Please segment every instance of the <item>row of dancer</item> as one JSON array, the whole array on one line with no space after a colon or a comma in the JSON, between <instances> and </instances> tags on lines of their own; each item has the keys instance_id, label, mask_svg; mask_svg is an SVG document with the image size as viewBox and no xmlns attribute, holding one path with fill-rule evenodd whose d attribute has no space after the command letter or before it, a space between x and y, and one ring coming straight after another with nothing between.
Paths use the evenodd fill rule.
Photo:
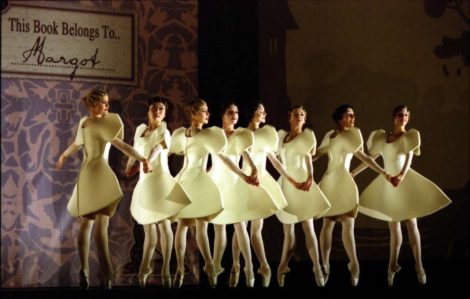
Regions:
<instances>
[{"instance_id":1,"label":"row of dancer","mask_svg":"<svg viewBox=\"0 0 470 299\"><path fill-rule=\"evenodd\" d=\"M94 90L84 99L91 115L81 120L76 141L59 158L58 167L62 166L66 157L81 145L85 146L85 158L74 193L68 207L71 214L83 218L78 240L81 264L80 285L88 288L88 252L91 227L94 218L99 223L98 248L104 258L105 287L111 287L112 272L106 238L103 234L105 226L98 220L104 217L109 222L110 207L83 211L82 205L96 205L96 194L81 193L82 189L94 190L110 186L108 181L96 186L96 176L116 177L108 171L106 175L93 164L109 167L103 159L104 147L97 149L91 145L94 138L104 144L110 142L130 157L126 170L129 176L137 170L134 160L141 161L139 181L135 188L130 211L136 221L144 225L145 237L143 255L139 273L139 283L144 286L151 271L150 262L157 240L156 222L160 230L164 264L162 268L162 284L171 287L169 264L173 241L170 224L174 219L178 221L174 244L178 266L173 284L178 287L183 284L187 226L196 224L196 240L205 262L204 270L212 287L217 284L217 277L223 270L221 263L226 244L225 225L234 224L235 232L232 244L234 261L230 274L230 286L237 286L240 268L239 259L240 250L245 260L244 269L247 287L255 285L250 244L246 222L251 221L251 244L260 263L258 271L262 278L262 285L267 287L270 283L271 271L265 255L262 235L263 219L275 214L284 226L284 246L277 274L278 285L283 286L294 244L294 225L301 222L305 233L308 252L312 260L316 283L322 287L328 278L332 231L336 220L343 224L343 242L350 261L351 283L357 285L359 277L359 265L355 250L354 221L358 208L358 191L352 177L368 166L381 174L382 179L372 192L368 192L371 204L359 207L366 215L397 223L388 213L407 211L407 200L401 200L402 207L388 206L381 201L391 202L401 182L410 172L411 159L408 153L419 150L419 134L417 146L406 153L410 138L400 138L406 142L396 142L407 158L399 173L395 172L397 160L389 172L398 174L392 177L373 160L382 152L376 147L373 158L363 153L361 132L354 127L354 112L352 107L345 105L338 108L333 115L337 128L326 135L317 152L315 136L311 130L303 130L307 112L300 106L290 110L290 132L277 132L270 126L259 127L267 119L263 104L257 105L247 129L235 128L238 118L238 108L232 103L223 112L223 130L214 127L203 129L203 125L208 123L209 115L207 104L202 100L191 101L185 109L191 122L191 127L176 129L171 137L164 121L167 101L157 97L149 104L148 113L149 122L137 127L134 142L135 151L125 147L117 134L110 136L98 132L107 130L107 119L120 118L108 112L108 101L106 93ZM415 218L428 214L446 205L449 201L435 185L427 181L424 189L434 189L429 210L424 214L418 206L416 214L407 213L417 235L413 247L420 282L425 282L425 274L421 263L419 237ZM329 156L328 168L319 185L314 184L312 161L326 152ZM169 174L167 158L169 152L185 155L185 162L179 174L174 178ZM396 261L401 240L396 235L401 232L395 226L390 238L395 240L393 260L391 254L388 276L393 284L393 275L400 269ZM320 268L318 248L312 220L323 217L320 245L323 264ZM266 170L266 159L270 160L281 175L278 185ZM215 226L214 249L212 258L207 233L208 222ZM353 154L364 163L350 174L349 165ZM212 167L208 174L206 169L209 153L212 159ZM388 197L378 198L381 188L387 189ZM405 121L400 135L394 131L390 136L405 135ZM95 128L85 133L90 124L96 124ZM243 156L243 167L239 169L239 159ZM399 113L409 113L404 106ZM94 158L88 152L98 153ZM81 201L74 200L79 193ZM112 202L115 208L118 199ZM96 171L91 176L90 169Z\"/></svg>"}]
</instances>

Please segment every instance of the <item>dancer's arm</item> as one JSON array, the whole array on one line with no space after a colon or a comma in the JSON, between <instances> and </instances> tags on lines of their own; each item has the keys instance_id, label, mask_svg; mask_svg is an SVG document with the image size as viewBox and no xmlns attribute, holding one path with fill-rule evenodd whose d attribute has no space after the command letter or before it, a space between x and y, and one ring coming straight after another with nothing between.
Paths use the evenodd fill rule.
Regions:
<instances>
[{"instance_id":1,"label":"dancer's arm","mask_svg":"<svg viewBox=\"0 0 470 299\"><path fill-rule=\"evenodd\" d=\"M353 178L358 174L370 166L364 162L361 163L361 164L357 166L354 170L351 171L351 175ZM369 157L373 160L375 161L380 155L381 154L377 154L375 155L370 155Z\"/></svg>"},{"instance_id":2,"label":"dancer's arm","mask_svg":"<svg viewBox=\"0 0 470 299\"><path fill-rule=\"evenodd\" d=\"M131 146L123 141L119 138L114 138L111 142L112 146L113 145L126 155L135 159L138 160L143 163L143 168L145 173L151 172L152 168L147 158L146 158L139 153Z\"/></svg>"},{"instance_id":3,"label":"dancer's arm","mask_svg":"<svg viewBox=\"0 0 470 299\"><path fill-rule=\"evenodd\" d=\"M222 153L217 154L217 155L224 163L228 168L239 176L248 183L253 185L257 185L260 183L257 181L252 181L250 176L246 175L235 163Z\"/></svg>"},{"instance_id":4,"label":"dancer's arm","mask_svg":"<svg viewBox=\"0 0 470 299\"><path fill-rule=\"evenodd\" d=\"M285 169L283 164L279 161L273 152L269 152L267 155L268 158L276 170L286 179L296 188L302 190L303 190L303 185L305 184L296 181L289 175Z\"/></svg>"},{"instance_id":5,"label":"dancer's arm","mask_svg":"<svg viewBox=\"0 0 470 299\"><path fill-rule=\"evenodd\" d=\"M367 155L361 150L356 150L358 151L354 152L354 156L355 156L361 160L362 162L366 163L368 167L380 174L385 176L387 180L391 182L391 177L381 166L376 163L374 159Z\"/></svg>"},{"instance_id":6,"label":"dancer's arm","mask_svg":"<svg viewBox=\"0 0 470 299\"><path fill-rule=\"evenodd\" d=\"M76 143L72 143L59 157L59 158L55 165L56 169L61 169L63 166L65 162L65 161L68 157L69 156L74 153L79 149L80 149L81 145L77 145Z\"/></svg>"}]
</instances>

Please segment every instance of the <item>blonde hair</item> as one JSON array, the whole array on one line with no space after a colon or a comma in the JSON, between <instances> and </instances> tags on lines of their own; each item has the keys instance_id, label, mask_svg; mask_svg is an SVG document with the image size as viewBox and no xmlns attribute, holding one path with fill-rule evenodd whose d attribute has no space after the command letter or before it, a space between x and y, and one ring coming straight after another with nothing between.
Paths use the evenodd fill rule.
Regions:
<instances>
[{"instance_id":1,"label":"blonde hair","mask_svg":"<svg viewBox=\"0 0 470 299\"><path fill-rule=\"evenodd\" d=\"M196 99L187 103L184 107L184 111L187 116L190 121L192 116L192 115L196 114L203 105L207 105L206 101L202 99Z\"/></svg>"},{"instance_id":2,"label":"blonde hair","mask_svg":"<svg viewBox=\"0 0 470 299\"><path fill-rule=\"evenodd\" d=\"M82 97L82 100L85 106L88 107L88 108L93 106L104 99L104 97L108 96L107 92L104 91L100 89L94 89L90 91L86 96Z\"/></svg>"}]
</instances>

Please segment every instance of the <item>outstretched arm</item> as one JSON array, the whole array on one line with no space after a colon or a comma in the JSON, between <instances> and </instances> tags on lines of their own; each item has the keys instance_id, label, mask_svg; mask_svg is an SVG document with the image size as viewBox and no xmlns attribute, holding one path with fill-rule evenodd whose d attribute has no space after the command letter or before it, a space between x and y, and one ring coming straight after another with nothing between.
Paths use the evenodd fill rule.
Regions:
<instances>
[{"instance_id":1,"label":"outstretched arm","mask_svg":"<svg viewBox=\"0 0 470 299\"><path fill-rule=\"evenodd\" d=\"M285 169L283 164L279 161L273 152L269 152L267 156L270 161L276 170L286 179L296 188L302 190L303 190L303 185L305 184L296 181L289 175Z\"/></svg>"},{"instance_id":2,"label":"outstretched arm","mask_svg":"<svg viewBox=\"0 0 470 299\"><path fill-rule=\"evenodd\" d=\"M376 163L374 159L367 155L361 150L357 150L357 151L353 154L369 167L378 173L385 176L387 179L387 180L391 182L391 177L381 166Z\"/></svg>"},{"instance_id":3,"label":"outstretched arm","mask_svg":"<svg viewBox=\"0 0 470 299\"><path fill-rule=\"evenodd\" d=\"M368 167L369 167L366 163L362 162L361 164L357 166L354 170L351 171L351 174L353 178L358 174L364 170ZM375 161L379 155L380 154L375 154L377 155L370 155L369 157Z\"/></svg>"},{"instance_id":4,"label":"outstretched arm","mask_svg":"<svg viewBox=\"0 0 470 299\"><path fill-rule=\"evenodd\" d=\"M152 171L152 169L148 159L141 155L131 146L120 139L116 138L111 141L112 146L113 145L126 155L142 162L143 164L144 172L147 173Z\"/></svg>"},{"instance_id":5,"label":"outstretched arm","mask_svg":"<svg viewBox=\"0 0 470 299\"><path fill-rule=\"evenodd\" d=\"M314 154L316 155L313 155L312 160L313 163L315 161L325 153L318 151Z\"/></svg>"},{"instance_id":6,"label":"outstretched arm","mask_svg":"<svg viewBox=\"0 0 470 299\"><path fill-rule=\"evenodd\" d=\"M59 158L55 165L56 169L61 169L63 166L65 162L65 161L68 157L69 156L77 151L81 146L77 145L74 143L72 143L59 157Z\"/></svg>"},{"instance_id":7,"label":"outstretched arm","mask_svg":"<svg viewBox=\"0 0 470 299\"><path fill-rule=\"evenodd\" d=\"M248 176L231 160L228 157L221 153L217 154L217 155L224 163L228 168L239 176L248 183L253 185L257 185L260 183L256 180L257 181L252 181L250 176Z\"/></svg>"}]
</instances>

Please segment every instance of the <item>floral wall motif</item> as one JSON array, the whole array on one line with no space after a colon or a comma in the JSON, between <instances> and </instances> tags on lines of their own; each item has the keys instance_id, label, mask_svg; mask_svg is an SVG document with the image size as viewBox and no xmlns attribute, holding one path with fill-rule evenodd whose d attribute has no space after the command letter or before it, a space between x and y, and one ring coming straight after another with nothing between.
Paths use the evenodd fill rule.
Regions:
<instances>
[{"instance_id":1,"label":"floral wall motif","mask_svg":"<svg viewBox=\"0 0 470 299\"><path fill-rule=\"evenodd\" d=\"M163 95L171 100L172 110L167 121L171 130L184 124L182 105L197 95L197 1L155 1L71 1L63 2L45 1L40 4L47 7L78 7L133 11L137 14L138 22L137 54L138 86L128 86L72 81L53 81L49 80L1 78L1 170L2 176L1 201L1 287L74 286L78 285L79 262L76 241L80 220L71 217L66 209L81 163L81 153L69 159L62 170L55 170L54 165L59 155L74 139L79 119L87 113L79 99L94 87L102 87L109 92L112 111L120 114L125 126L125 140L131 143L135 127L146 120L146 102L153 95ZM129 208L132 191L136 178L128 179L122 175L126 158L116 150L111 152L110 163L120 179L125 196L110 223L109 232L110 249L116 273L115 284L137 284L135 276L126 265L140 263L129 251L135 243L134 234L135 223L130 214ZM192 263L187 283L196 283L198 279L196 246L190 234L188 240L188 263ZM98 262L94 245L92 241L90 261L91 273L98 273ZM91 276L91 286L100 284L95 274Z\"/></svg>"}]
</instances>

